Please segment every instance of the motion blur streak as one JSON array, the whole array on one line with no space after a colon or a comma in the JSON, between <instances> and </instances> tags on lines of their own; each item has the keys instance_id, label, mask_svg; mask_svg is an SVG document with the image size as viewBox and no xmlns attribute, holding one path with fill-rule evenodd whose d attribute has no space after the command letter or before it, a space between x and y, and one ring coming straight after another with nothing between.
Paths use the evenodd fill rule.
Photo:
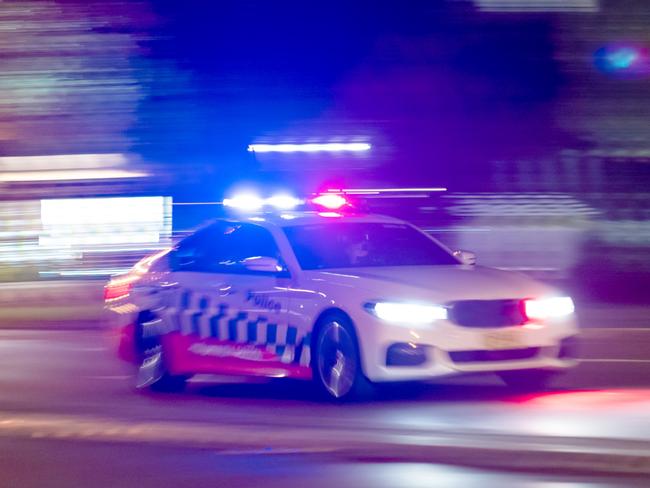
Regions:
<instances>
[{"instance_id":1,"label":"motion blur streak","mask_svg":"<svg viewBox=\"0 0 650 488\"><path fill-rule=\"evenodd\" d=\"M143 253L168 247L171 239L171 198L159 196L154 197L129 197L46 199L38 201L0 202L0 216L14 216L11 220L3 220L2 244L0 248L0 261L6 265L5 272L12 270L19 275L28 276L36 270L44 276L102 275L127 270Z\"/></svg>"},{"instance_id":2,"label":"motion blur streak","mask_svg":"<svg viewBox=\"0 0 650 488\"><path fill-rule=\"evenodd\" d=\"M594 409L598 409L605 410L615 408L618 410L631 409L636 405L644 405L650 403L650 391L639 389L612 389L610 390L598 390L577 392L573 391L557 392L538 394L522 400L525 403L543 408L565 410L581 410L590 411Z\"/></svg>"},{"instance_id":3,"label":"motion blur streak","mask_svg":"<svg viewBox=\"0 0 650 488\"><path fill-rule=\"evenodd\" d=\"M421 192L425 193L432 192L443 192L447 191L447 188L441 187L424 187L422 188L355 188L333 189L329 189L328 192L337 193L359 194L362 195L370 193L378 194L381 193L400 193Z\"/></svg>"},{"instance_id":4,"label":"motion blur streak","mask_svg":"<svg viewBox=\"0 0 650 488\"><path fill-rule=\"evenodd\" d=\"M49 171L38 171L22 172L0 173L0 182L57 181L90 180L104 180L128 178L143 178L149 175L144 172L137 172L121 170L53 170Z\"/></svg>"},{"instance_id":5,"label":"motion blur streak","mask_svg":"<svg viewBox=\"0 0 650 488\"><path fill-rule=\"evenodd\" d=\"M599 4L601 0L473 0L480 9L489 12L597 12L599 9Z\"/></svg>"},{"instance_id":6,"label":"motion blur streak","mask_svg":"<svg viewBox=\"0 0 650 488\"><path fill-rule=\"evenodd\" d=\"M105 169L106 167L121 166L127 163L127 159L126 155L117 153L113 154L108 153L104 154L79 154L57 155L29 156L0 157L0 171L50 170L63 169Z\"/></svg>"},{"instance_id":7,"label":"motion blur streak","mask_svg":"<svg viewBox=\"0 0 650 488\"><path fill-rule=\"evenodd\" d=\"M278 152L282 153L303 152L338 152L353 151L351 152L367 151L371 149L371 145L367 143L307 143L303 144L253 144L248 146L248 152Z\"/></svg>"}]
</instances>

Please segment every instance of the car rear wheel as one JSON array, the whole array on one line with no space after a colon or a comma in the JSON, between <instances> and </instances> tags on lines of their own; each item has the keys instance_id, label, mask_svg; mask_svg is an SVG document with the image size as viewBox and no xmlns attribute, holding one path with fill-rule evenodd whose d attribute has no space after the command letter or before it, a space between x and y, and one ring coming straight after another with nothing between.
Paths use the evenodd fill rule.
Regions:
<instances>
[{"instance_id":1,"label":"car rear wheel","mask_svg":"<svg viewBox=\"0 0 650 488\"><path fill-rule=\"evenodd\" d=\"M556 371L542 370L519 370L517 371L505 371L498 374L502 381L510 388L516 391L528 392L543 391L547 389L552 380L560 374Z\"/></svg>"},{"instance_id":2,"label":"car rear wheel","mask_svg":"<svg viewBox=\"0 0 650 488\"><path fill-rule=\"evenodd\" d=\"M173 375L168 372L162 350L148 355L142 359L136 375L136 387L140 389L149 388L154 391L169 392L182 391L185 387L189 377L184 375Z\"/></svg>"},{"instance_id":3,"label":"car rear wheel","mask_svg":"<svg viewBox=\"0 0 650 488\"><path fill-rule=\"evenodd\" d=\"M147 313L142 313L135 328L136 341L135 339L136 350L136 354L139 359L136 374L136 387L139 389L149 388L156 391L180 391L184 389L189 376L183 375L173 375L169 373L163 349L160 340L159 336L151 336L147 337L144 332L148 323L158 319Z\"/></svg>"},{"instance_id":4,"label":"car rear wheel","mask_svg":"<svg viewBox=\"0 0 650 488\"><path fill-rule=\"evenodd\" d=\"M319 325L315 345L315 353L312 364L313 376L319 390L331 399L342 400L363 396L370 391L370 383L363 374L360 361L359 348L353 328L348 319L341 315L333 315L328 317Z\"/></svg>"}]
</instances>

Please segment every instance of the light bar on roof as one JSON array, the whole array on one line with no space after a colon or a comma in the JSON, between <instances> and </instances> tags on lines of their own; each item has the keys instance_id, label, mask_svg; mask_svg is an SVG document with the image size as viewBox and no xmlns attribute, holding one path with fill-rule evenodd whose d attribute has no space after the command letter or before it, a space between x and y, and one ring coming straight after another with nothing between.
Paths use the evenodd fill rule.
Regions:
<instances>
[{"instance_id":1,"label":"light bar on roof","mask_svg":"<svg viewBox=\"0 0 650 488\"><path fill-rule=\"evenodd\" d=\"M247 147L249 152L263 153L276 152L283 153L306 152L363 152L371 149L371 145L367 143L307 143L303 144L252 144Z\"/></svg>"},{"instance_id":2,"label":"light bar on roof","mask_svg":"<svg viewBox=\"0 0 650 488\"><path fill-rule=\"evenodd\" d=\"M304 201L287 194L279 194L266 198L262 198L253 193L244 193L234 195L233 197L224 199L222 205L244 211L254 211L262 209L265 206L271 206L281 210L290 210L300 205Z\"/></svg>"},{"instance_id":3,"label":"light bar on roof","mask_svg":"<svg viewBox=\"0 0 650 488\"><path fill-rule=\"evenodd\" d=\"M347 200L343 196L336 194L331 193L329 194L323 194L311 199L311 202L317 205L328 209L333 210L339 209L348 204Z\"/></svg>"},{"instance_id":4,"label":"light bar on roof","mask_svg":"<svg viewBox=\"0 0 650 488\"><path fill-rule=\"evenodd\" d=\"M289 210L295 208L303 202L301 200L290 195L283 194L279 194L266 199L266 203L270 205L279 209Z\"/></svg>"},{"instance_id":5,"label":"light bar on roof","mask_svg":"<svg viewBox=\"0 0 650 488\"><path fill-rule=\"evenodd\" d=\"M226 198L223 202L224 206L246 211L252 211L261 209L265 202L258 196L253 194L239 194L231 198Z\"/></svg>"},{"instance_id":6,"label":"light bar on roof","mask_svg":"<svg viewBox=\"0 0 650 488\"><path fill-rule=\"evenodd\" d=\"M340 193L351 194L358 194L362 195L367 194L394 193L406 193L417 192L421 193L432 192L443 192L447 191L447 188L441 187L423 187L419 188L355 188L333 189L329 189L328 193L336 194Z\"/></svg>"}]
</instances>

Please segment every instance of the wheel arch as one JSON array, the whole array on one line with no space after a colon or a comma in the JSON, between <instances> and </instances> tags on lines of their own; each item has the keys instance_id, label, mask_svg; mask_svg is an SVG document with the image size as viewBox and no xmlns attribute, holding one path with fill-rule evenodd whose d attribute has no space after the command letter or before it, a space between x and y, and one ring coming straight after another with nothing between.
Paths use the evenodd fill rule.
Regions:
<instances>
[{"instance_id":1,"label":"wheel arch","mask_svg":"<svg viewBox=\"0 0 650 488\"><path fill-rule=\"evenodd\" d=\"M133 346L136 357L138 357L147 349L148 343L147 345L143 336L143 323L157 316L154 311L147 309L142 309L137 314L133 326Z\"/></svg>"},{"instance_id":2,"label":"wheel arch","mask_svg":"<svg viewBox=\"0 0 650 488\"><path fill-rule=\"evenodd\" d=\"M319 331L330 317L340 317L347 321L347 324L350 328L354 336L360 367L365 377L365 373L362 348L359 340L359 336L356 325L348 313L346 313L343 309L336 307L331 307L322 311L315 320L311 333L310 344L312 365L316 355L316 343Z\"/></svg>"}]
</instances>

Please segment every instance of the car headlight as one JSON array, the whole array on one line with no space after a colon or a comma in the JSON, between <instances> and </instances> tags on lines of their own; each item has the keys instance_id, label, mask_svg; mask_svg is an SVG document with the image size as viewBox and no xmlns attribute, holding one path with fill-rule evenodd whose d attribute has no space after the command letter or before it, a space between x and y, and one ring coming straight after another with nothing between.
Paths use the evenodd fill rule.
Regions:
<instances>
[{"instance_id":1,"label":"car headlight","mask_svg":"<svg viewBox=\"0 0 650 488\"><path fill-rule=\"evenodd\" d=\"M432 305L392 302L378 302L374 303L370 303L365 306L366 310L383 320L397 324L410 325L422 325L431 323L437 320L445 320L447 317L447 308L437 305Z\"/></svg>"},{"instance_id":2,"label":"car headlight","mask_svg":"<svg viewBox=\"0 0 650 488\"><path fill-rule=\"evenodd\" d=\"M553 298L531 299L524 300L524 309L526 317L530 320L544 320L564 317L573 314L575 310L574 303L570 297L551 297Z\"/></svg>"}]
</instances>

